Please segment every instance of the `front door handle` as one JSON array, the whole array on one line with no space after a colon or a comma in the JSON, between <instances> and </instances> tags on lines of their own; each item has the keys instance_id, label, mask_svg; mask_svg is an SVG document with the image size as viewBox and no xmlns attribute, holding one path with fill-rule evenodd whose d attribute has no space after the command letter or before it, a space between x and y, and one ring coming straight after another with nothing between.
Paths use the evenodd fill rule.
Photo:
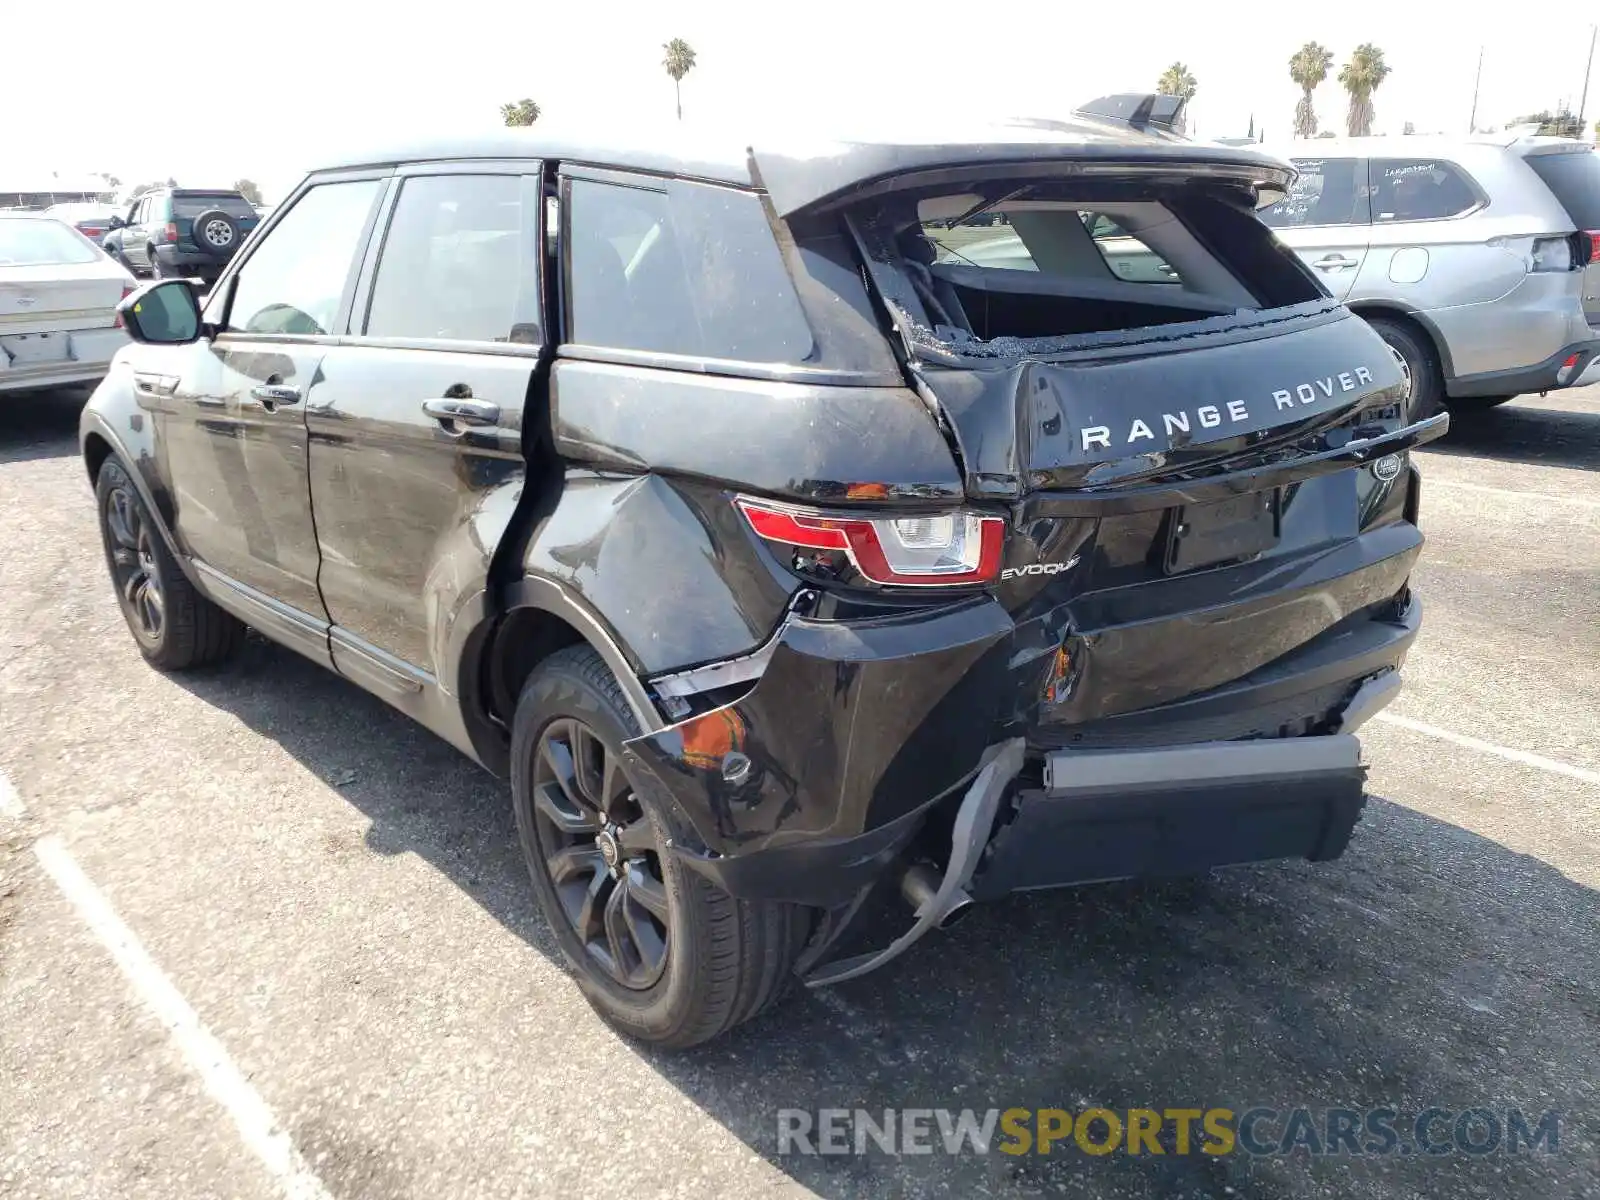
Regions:
<instances>
[{"instance_id":1,"label":"front door handle","mask_svg":"<svg viewBox=\"0 0 1600 1200\"><path fill-rule=\"evenodd\" d=\"M279 405L291 405L299 403L302 398L301 390L296 386L276 384L259 384L252 387L250 393L252 397L270 410Z\"/></svg>"},{"instance_id":2,"label":"front door handle","mask_svg":"<svg viewBox=\"0 0 1600 1200\"><path fill-rule=\"evenodd\" d=\"M499 406L490 402L469 399L447 398L426 399L421 405L425 414L449 427L453 426L493 426L500 422L501 415Z\"/></svg>"},{"instance_id":3,"label":"front door handle","mask_svg":"<svg viewBox=\"0 0 1600 1200\"><path fill-rule=\"evenodd\" d=\"M1346 257L1341 254L1334 253L1315 261L1312 265L1318 269L1327 270L1336 270L1358 266L1356 259Z\"/></svg>"}]
</instances>

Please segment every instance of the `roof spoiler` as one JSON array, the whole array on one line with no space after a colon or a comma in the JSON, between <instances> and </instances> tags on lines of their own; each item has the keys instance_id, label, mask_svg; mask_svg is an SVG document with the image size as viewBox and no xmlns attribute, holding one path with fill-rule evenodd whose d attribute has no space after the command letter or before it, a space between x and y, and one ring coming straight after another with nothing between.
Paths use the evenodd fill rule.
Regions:
<instances>
[{"instance_id":1,"label":"roof spoiler","mask_svg":"<svg viewBox=\"0 0 1600 1200\"><path fill-rule=\"evenodd\" d=\"M1150 93L1144 94L1126 93L1105 96L1091 101L1076 109L1074 115L1085 118L1110 121L1126 125L1135 130L1159 129L1169 132L1179 132L1186 100L1180 96Z\"/></svg>"}]
</instances>

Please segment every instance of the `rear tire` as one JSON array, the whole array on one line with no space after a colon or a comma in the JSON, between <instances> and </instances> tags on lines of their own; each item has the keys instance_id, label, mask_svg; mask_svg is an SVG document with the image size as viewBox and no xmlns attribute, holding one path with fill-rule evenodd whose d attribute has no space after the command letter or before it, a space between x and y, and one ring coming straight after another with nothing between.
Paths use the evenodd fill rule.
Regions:
<instances>
[{"instance_id":1,"label":"rear tire","mask_svg":"<svg viewBox=\"0 0 1600 1200\"><path fill-rule=\"evenodd\" d=\"M605 662L592 648L581 644L558 651L538 666L523 686L512 726L512 792L519 839L538 900L582 992L603 1018L628 1035L665 1048L685 1048L707 1041L769 1007L783 995L810 930L810 911L802 906L733 898L665 850L669 843L693 844L694 835L666 799L629 773L621 758L621 744L639 732L629 705ZM664 949L655 964L609 938L614 905L619 923L636 924L645 916L625 891L636 877L649 889L641 894L665 916L646 925L640 945L658 937ZM581 875L570 866L580 856L589 864ZM566 773L558 766L584 760ZM590 897L591 909L580 908L583 896Z\"/></svg>"},{"instance_id":2,"label":"rear tire","mask_svg":"<svg viewBox=\"0 0 1600 1200\"><path fill-rule=\"evenodd\" d=\"M147 251L149 263L149 275L152 280L161 280L168 277L154 247L148 247Z\"/></svg>"},{"instance_id":3,"label":"rear tire","mask_svg":"<svg viewBox=\"0 0 1600 1200\"><path fill-rule=\"evenodd\" d=\"M183 574L125 468L115 458L107 458L97 475L95 493L105 554L118 602L140 652L150 664L164 671L179 671L223 661L235 652L244 638L245 625L200 594Z\"/></svg>"},{"instance_id":4,"label":"rear tire","mask_svg":"<svg viewBox=\"0 0 1600 1200\"><path fill-rule=\"evenodd\" d=\"M1388 317L1370 316L1365 318L1373 329L1382 337L1401 364L1408 381L1408 391L1403 410L1407 423L1414 423L1440 413L1444 390L1442 372L1435 350L1428 338L1407 323Z\"/></svg>"},{"instance_id":5,"label":"rear tire","mask_svg":"<svg viewBox=\"0 0 1600 1200\"><path fill-rule=\"evenodd\" d=\"M1446 398L1444 402L1446 408L1453 413L1468 416L1479 414L1518 398L1515 394L1505 396L1481 396L1454 398Z\"/></svg>"}]
</instances>

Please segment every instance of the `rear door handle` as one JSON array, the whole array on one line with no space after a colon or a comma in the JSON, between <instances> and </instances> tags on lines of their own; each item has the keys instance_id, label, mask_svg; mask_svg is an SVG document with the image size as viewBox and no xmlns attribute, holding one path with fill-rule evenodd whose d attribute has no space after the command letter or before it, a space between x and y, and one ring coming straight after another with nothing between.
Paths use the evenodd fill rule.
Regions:
<instances>
[{"instance_id":1,"label":"rear door handle","mask_svg":"<svg viewBox=\"0 0 1600 1200\"><path fill-rule=\"evenodd\" d=\"M1316 268L1324 270L1336 270L1349 267L1355 267L1358 262L1354 259L1336 253L1325 256L1311 264Z\"/></svg>"},{"instance_id":2,"label":"rear door handle","mask_svg":"<svg viewBox=\"0 0 1600 1200\"><path fill-rule=\"evenodd\" d=\"M251 387L250 395L270 410L277 405L291 405L299 403L302 398L300 388L291 385L259 384Z\"/></svg>"},{"instance_id":3,"label":"rear door handle","mask_svg":"<svg viewBox=\"0 0 1600 1200\"><path fill-rule=\"evenodd\" d=\"M501 415L499 406L490 402L468 399L446 398L426 399L422 404L422 410L430 417L447 425L466 426L493 426L500 422Z\"/></svg>"}]
</instances>

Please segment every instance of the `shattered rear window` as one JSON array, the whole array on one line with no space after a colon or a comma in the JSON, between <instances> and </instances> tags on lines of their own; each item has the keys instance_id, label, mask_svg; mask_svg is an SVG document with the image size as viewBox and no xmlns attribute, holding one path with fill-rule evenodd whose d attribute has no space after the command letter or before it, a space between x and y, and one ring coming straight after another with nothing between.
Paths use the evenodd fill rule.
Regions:
<instances>
[{"instance_id":1,"label":"shattered rear window","mask_svg":"<svg viewBox=\"0 0 1600 1200\"><path fill-rule=\"evenodd\" d=\"M923 188L873 199L850 212L851 223L867 254L870 274L908 341L962 357L1014 356L1200 335L1267 318L1268 311L1307 303L1320 310L1326 293L1299 265L1289 260L1254 215L1247 198L1224 200L1213 194L1100 179L1089 182L1066 179L998 180L946 190Z\"/></svg>"}]
</instances>

